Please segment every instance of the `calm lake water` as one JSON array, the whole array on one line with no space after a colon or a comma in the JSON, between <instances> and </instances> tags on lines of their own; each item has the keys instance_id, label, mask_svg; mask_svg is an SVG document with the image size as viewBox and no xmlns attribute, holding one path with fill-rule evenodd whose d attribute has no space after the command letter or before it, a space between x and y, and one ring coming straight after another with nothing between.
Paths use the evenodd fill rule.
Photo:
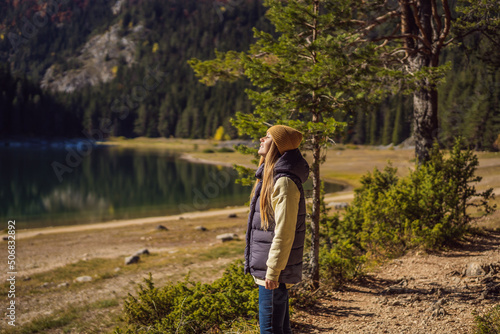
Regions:
<instances>
[{"instance_id":1,"label":"calm lake water","mask_svg":"<svg viewBox=\"0 0 500 334\"><path fill-rule=\"evenodd\" d=\"M12 148L0 148L0 218L5 222L10 219L15 219L17 228L30 228L63 225L81 224L122 219L177 214L185 212L241 205L248 201L250 188L235 184L236 172L231 168L209 165L191 163L181 159L174 153L166 151L97 146L89 154L80 158L73 156L68 158L68 149L47 149L18 147ZM325 184L326 192L341 191L342 186L334 184Z\"/></svg>"}]
</instances>

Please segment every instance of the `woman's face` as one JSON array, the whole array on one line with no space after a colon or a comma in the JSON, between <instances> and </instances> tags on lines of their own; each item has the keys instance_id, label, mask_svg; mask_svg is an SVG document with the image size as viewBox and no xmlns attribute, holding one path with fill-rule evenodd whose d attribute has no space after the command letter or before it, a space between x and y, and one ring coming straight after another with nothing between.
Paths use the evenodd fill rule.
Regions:
<instances>
[{"instance_id":1,"label":"woman's face","mask_svg":"<svg viewBox=\"0 0 500 334\"><path fill-rule=\"evenodd\" d=\"M270 134L269 133L264 137L260 138L260 147L257 153L263 157L265 157L269 150L271 146L272 142L272 138Z\"/></svg>"}]
</instances>

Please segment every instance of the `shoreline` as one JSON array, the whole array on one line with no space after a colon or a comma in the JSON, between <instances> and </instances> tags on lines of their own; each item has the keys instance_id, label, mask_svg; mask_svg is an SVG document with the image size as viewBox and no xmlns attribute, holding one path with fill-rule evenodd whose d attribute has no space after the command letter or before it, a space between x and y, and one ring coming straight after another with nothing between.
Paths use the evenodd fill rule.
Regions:
<instances>
[{"instance_id":1,"label":"shoreline","mask_svg":"<svg viewBox=\"0 0 500 334\"><path fill-rule=\"evenodd\" d=\"M138 226L166 222L187 219L206 218L218 216L231 213L243 213L249 209L245 207L230 207L230 208L210 210L206 211L195 211L182 214L162 216L149 217L106 221L98 223L71 225L52 227L46 227L30 229L24 229L16 231L16 238L22 239L29 238L41 235L77 232L106 229L127 227L130 226Z\"/></svg>"},{"instance_id":2,"label":"shoreline","mask_svg":"<svg viewBox=\"0 0 500 334\"><path fill-rule=\"evenodd\" d=\"M195 157L189 153L182 153L179 158L192 163L206 164L227 167L232 168L235 164L220 161L201 158ZM334 183L342 185L344 188L343 190L337 193L353 191L355 187L350 183L348 181L337 178L328 178L322 177L322 181ZM256 165L246 164L241 165L248 168L255 169Z\"/></svg>"},{"instance_id":3,"label":"shoreline","mask_svg":"<svg viewBox=\"0 0 500 334\"><path fill-rule=\"evenodd\" d=\"M62 233L79 232L94 230L103 230L113 228L132 226L136 226L185 219L192 219L203 217L207 218L232 213L243 213L249 209L245 206L239 207L230 207L222 209L215 209L204 211L195 211L172 215L144 217L129 219L122 219L75 225L70 225L52 226L29 229L21 229L17 231L16 237L20 239L30 238L41 235ZM353 196L351 193L354 188L351 184L344 180L327 178L323 180L343 185L344 187L343 191L338 192L325 195L333 198L327 199L325 196L325 201L343 200L341 199L350 200ZM232 168L234 164L217 160L213 160L195 157L190 153L181 153L179 158L191 163L204 164L227 167ZM254 165L243 165L253 169ZM103 145L115 145L115 143L107 143ZM2 233L3 238L6 234Z\"/></svg>"},{"instance_id":4,"label":"shoreline","mask_svg":"<svg viewBox=\"0 0 500 334\"><path fill-rule=\"evenodd\" d=\"M219 161L200 158L195 157L192 155L188 153L181 153L180 157L179 158L183 160L187 161L191 163L204 164L219 166L227 167L232 168L233 164L225 162L221 162ZM245 165L245 167L251 168L255 166Z\"/></svg>"},{"instance_id":5,"label":"shoreline","mask_svg":"<svg viewBox=\"0 0 500 334\"><path fill-rule=\"evenodd\" d=\"M205 218L210 218L232 214L246 214L249 209L247 206L237 206L235 207L227 207L223 209L216 209L204 211L199 211L187 212L182 214L150 217L106 221L98 223L71 225L52 227L46 227L30 229L25 229L17 230L16 235L16 239L23 239L32 238L37 236L64 233L80 232L96 230L103 230L115 228L120 228L132 226L138 226L183 220ZM328 206L332 206L337 201L350 201L354 195L351 191L343 191L337 193L327 194L324 199ZM7 234L2 233L2 237Z\"/></svg>"}]
</instances>

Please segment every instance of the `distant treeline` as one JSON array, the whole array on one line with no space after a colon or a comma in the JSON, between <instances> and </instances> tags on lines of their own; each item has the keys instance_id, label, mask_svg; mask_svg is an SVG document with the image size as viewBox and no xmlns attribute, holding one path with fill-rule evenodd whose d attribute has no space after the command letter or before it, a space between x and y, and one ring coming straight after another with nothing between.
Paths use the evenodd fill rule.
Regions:
<instances>
[{"instance_id":1,"label":"distant treeline","mask_svg":"<svg viewBox=\"0 0 500 334\"><path fill-rule=\"evenodd\" d=\"M56 96L43 91L38 85L28 80L24 77L13 77L8 67L0 63L0 138L5 137L81 137L83 128L81 122L81 117L66 106L62 104Z\"/></svg>"},{"instance_id":2,"label":"distant treeline","mask_svg":"<svg viewBox=\"0 0 500 334\"><path fill-rule=\"evenodd\" d=\"M214 50L246 50L253 39L252 26L271 32L270 26L264 17L265 9L259 0L212 1L174 0L127 1L118 16L112 16L110 1L99 0L85 3L69 2L60 11L62 16L40 28L35 38L29 38L11 55L12 44L7 37L7 31L21 31L23 14L31 3L22 1L17 8L6 7L0 14L0 21L4 30L0 44L0 58L8 64L12 74L5 66L0 73L0 136L81 136L82 131L91 132L104 127L109 135L130 137L134 136L200 138L213 137L217 129L223 125L226 134L233 138L239 136L229 121L236 111L251 112L252 106L244 93L249 82L221 83L212 88L199 84L187 62L190 58L209 59L214 57ZM442 59L453 62L453 68L440 88L440 140L448 147L460 133L473 148L491 150L500 130L499 96L500 92L498 65L483 63L478 52L466 54L464 48L455 48ZM49 66L55 62L71 69L65 58L77 53L88 37L104 31L114 24L121 24L123 36L133 27L141 24L145 27L146 37L137 44L137 57L133 66L119 65L115 79L108 83L82 89L70 94L42 92L33 82L38 83ZM359 110L353 115L338 115L349 125L340 141L361 144L383 145L398 144L410 136L412 100L407 96L397 95L368 110ZM18 30L12 24L16 17L18 24Z\"/></svg>"}]
</instances>

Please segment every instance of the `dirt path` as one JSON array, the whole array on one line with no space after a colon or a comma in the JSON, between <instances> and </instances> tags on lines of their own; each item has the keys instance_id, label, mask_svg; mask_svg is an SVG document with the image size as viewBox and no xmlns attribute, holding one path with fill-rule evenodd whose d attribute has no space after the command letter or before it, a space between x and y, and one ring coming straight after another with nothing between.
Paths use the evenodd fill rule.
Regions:
<instances>
[{"instance_id":1,"label":"dirt path","mask_svg":"<svg viewBox=\"0 0 500 334\"><path fill-rule=\"evenodd\" d=\"M306 310L299 310L294 317L297 333L425 333L472 333L474 318L472 311L483 314L499 302L500 284L500 232L488 232L487 235L470 238L458 249L446 252L431 254L415 253L389 262L358 282L346 286L340 291L331 291L323 293L314 306Z\"/></svg>"}]
</instances>

